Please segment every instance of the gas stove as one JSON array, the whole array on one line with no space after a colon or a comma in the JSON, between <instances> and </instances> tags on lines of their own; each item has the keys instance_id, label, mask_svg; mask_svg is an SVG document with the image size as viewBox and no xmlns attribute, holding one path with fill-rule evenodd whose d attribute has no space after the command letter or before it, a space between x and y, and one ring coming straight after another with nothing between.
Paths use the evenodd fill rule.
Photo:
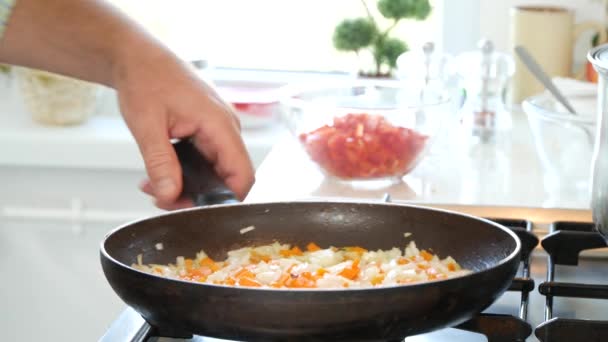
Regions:
<instances>
[{"instance_id":1,"label":"gas stove","mask_svg":"<svg viewBox=\"0 0 608 342\"><path fill-rule=\"evenodd\" d=\"M433 341L470 342L482 341L497 342L530 341L550 342L573 341L604 341L608 335L608 302L601 299L608 299L608 266L605 249L597 250L608 246L605 241L593 228L591 223L560 221L547 222L547 215L551 214L557 219L582 217L587 214L576 211L539 209L542 214L531 215L527 208L521 211L504 209L511 216L519 212L524 217L532 217L537 220L510 218L496 218L486 215L480 215L512 229L522 241L522 259L519 270L510 287L494 304L473 319L455 327L406 338L406 342L429 342ZM179 342L227 342L220 339L201 336L191 336L184 338L169 337L148 325L142 317L131 308L127 308L114 322L100 341L105 342L165 341ZM481 209L472 214L489 213ZM502 213L499 209L491 213Z\"/></svg>"}]
</instances>

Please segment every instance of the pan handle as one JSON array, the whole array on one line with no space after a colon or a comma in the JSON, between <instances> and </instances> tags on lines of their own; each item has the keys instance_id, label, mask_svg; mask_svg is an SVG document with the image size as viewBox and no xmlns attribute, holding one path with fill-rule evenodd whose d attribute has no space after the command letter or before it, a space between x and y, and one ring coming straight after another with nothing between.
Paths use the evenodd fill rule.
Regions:
<instances>
[{"instance_id":1,"label":"pan handle","mask_svg":"<svg viewBox=\"0 0 608 342\"><path fill-rule=\"evenodd\" d=\"M182 168L183 178L183 188L181 196L184 198L189 198L193 201L195 206L204 206L218 204L238 203L238 200L234 193L228 188L217 174L212 164L200 153L191 140L185 138L173 143L173 145Z\"/></svg>"}]
</instances>

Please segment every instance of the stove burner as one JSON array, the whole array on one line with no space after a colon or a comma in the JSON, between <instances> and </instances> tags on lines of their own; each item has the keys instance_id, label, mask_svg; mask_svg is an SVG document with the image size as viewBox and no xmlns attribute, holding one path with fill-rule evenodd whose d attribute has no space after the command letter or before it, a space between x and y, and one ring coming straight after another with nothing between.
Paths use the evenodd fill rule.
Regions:
<instances>
[{"instance_id":1,"label":"stove burner","mask_svg":"<svg viewBox=\"0 0 608 342\"><path fill-rule=\"evenodd\" d=\"M600 321L577 319L553 318L553 297L568 297L581 298L608 299L608 285L571 283L554 281L555 277L555 265L577 266L579 262L579 255L581 251L608 246L601 235L593 230L593 224L565 222L556 222L551 227L551 233L542 240L541 245L548 254L548 262L546 281L539 285L539 292L546 297L545 308L545 322L539 325L535 330L535 334L542 342L565 341L604 341L608 335L608 321Z\"/></svg>"}]
</instances>

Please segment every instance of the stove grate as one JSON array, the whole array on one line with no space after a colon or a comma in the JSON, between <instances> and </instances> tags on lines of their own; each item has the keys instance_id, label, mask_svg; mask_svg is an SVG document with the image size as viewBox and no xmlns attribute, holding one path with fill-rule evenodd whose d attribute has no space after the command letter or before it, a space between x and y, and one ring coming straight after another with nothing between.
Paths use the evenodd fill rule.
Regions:
<instances>
[{"instance_id":1,"label":"stove grate","mask_svg":"<svg viewBox=\"0 0 608 342\"><path fill-rule=\"evenodd\" d=\"M596 284L586 284L555 281L556 271L556 265L575 266L579 264L579 252L596 248L607 247L606 241L593 229L593 225L588 223L556 222L552 224L550 232L541 242L542 247L547 253L547 271L546 280L539 285L539 291L545 298L544 322L535 329L535 334L541 342L578 341L604 341L608 335L608 321L603 321L579 319L570 319L558 317L553 317L554 297L608 299L608 285Z\"/></svg>"}]
</instances>

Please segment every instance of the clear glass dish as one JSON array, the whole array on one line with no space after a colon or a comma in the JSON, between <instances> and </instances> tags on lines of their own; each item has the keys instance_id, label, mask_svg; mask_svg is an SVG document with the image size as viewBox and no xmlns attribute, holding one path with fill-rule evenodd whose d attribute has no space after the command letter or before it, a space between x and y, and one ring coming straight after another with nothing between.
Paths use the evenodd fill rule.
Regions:
<instances>
[{"instance_id":1,"label":"clear glass dish","mask_svg":"<svg viewBox=\"0 0 608 342\"><path fill-rule=\"evenodd\" d=\"M579 115L572 115L548 93L544 93L527 98L523 101L522 107L527 116L538 156L545 175L545 181L549 187L556 188L587 191L591 172L591 163L595 134L595 123L596 117L595 112L596 100L594 96L570 96L569 100Z\"/></svg>"},{"instance_id":2,"label":"clear glass dish","mask_svg":"<svg viewBox=\"0 0 608 342\"><path fill-rule=\"evenodd\" d=\"M424 157L443 124L453 111L448 93L440 89L427 88L421 91L419 87L409 86L402 82L361 80L328 84L317 84L298 87L287 92L288 96L282 101L283 117L306 153L325 175L343 181L359 181L380 180L398 182L406 174L415 168Z\"/></svg>"}]
</instances>

